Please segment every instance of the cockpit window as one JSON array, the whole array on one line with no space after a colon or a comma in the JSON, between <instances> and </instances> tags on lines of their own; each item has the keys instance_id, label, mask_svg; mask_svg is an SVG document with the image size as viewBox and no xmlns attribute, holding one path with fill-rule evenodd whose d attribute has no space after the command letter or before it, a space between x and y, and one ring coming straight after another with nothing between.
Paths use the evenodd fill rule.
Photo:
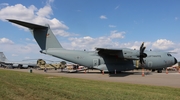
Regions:
<instances>
[{"instance_id":1,"label":"cockpit window","mask_svg":"<svg viewBox=\"0 0 180 100\"><path fill-rule=\"evenodd\" d=\"M171 54L167 54L167 56L173 56Z\"/></svg>"}]
</instances>

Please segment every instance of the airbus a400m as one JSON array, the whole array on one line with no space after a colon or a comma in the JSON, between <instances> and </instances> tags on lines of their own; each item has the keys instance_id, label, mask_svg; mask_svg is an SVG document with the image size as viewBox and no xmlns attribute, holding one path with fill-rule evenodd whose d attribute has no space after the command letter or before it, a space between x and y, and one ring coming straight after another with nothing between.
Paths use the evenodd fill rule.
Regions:
<instances>
[{"instance_id":1,"label":"airbus a400m","mask_svg":"<svg viewBox=\"0 0 180 100\"><path fill-rule=\"evenodd\" d=\"M39 25L27 22L11 19L7 19L11 22L29 28L30 31L37 42L41 49L40 52L44 54L46 54L62 59L81 65L85 66L89 68L92 68L107 72L120 71L127 71L132 70L138 68L142 68L156 70L159 72L162 72L162 69L173 65L177 63L177 61L175 57L171 56L171 54L167 52L145 51L145 47L143 42L139 50L135 50L126 48L115 49L105 48L98 48L97 47L95 51L88 51L68 50L64 48L63 48L51 30L49 25L48 24L44 25Z\"/></svg>"}]
</instances>

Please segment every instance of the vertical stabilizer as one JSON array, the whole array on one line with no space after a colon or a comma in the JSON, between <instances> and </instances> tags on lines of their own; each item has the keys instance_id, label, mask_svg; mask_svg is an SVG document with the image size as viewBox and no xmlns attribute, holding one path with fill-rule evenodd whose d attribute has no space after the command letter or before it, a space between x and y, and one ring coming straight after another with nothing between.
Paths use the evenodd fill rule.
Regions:
<instances>
[{"instance_id":1,"label":"vertical stabilizer","mask_svg":"<svg viewBox=\"0 0 180 100\"><path fill-rule=\"evenodd\" d=\"M47 50L49 48L62 48L61 44L59 42L55 36L54 35L51 29L50 30L50 26L47 24L43 26L44 25L39 25L27 22L17 20L7 19L9 21L16 24L29 28L34 37L41 49L42 50Z\"/></svg>"},{"instance_id":2,"label":"vertical stabilizer","mask_svg":"<svg viewBox=\"0 0 180 100\"><path fill-rule=\"evenodd\" d=\"M7 60L7 59L2 51L1 53L0 51L0 62L8 61Z\"/></svg>"}]
</instances>

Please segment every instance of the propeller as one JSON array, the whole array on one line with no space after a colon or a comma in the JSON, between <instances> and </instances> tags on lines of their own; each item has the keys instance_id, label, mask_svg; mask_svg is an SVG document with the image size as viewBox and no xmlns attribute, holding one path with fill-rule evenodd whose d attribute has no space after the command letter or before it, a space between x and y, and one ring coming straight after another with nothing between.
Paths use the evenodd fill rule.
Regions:
<instances>
[{"instance_id":1,"label":"propeller","mask_svg":"<svg viewBox=\"0 0 180 100\"><path fill-rule=\"evenodd\" d=\"M139 62L141 63L141 65L145 63L143 58L147 57L147 55L148 54L144 53L144 51L146 47L144 47L144 42L143 42L140 47ZM144 67L142 65L142 76L144 76Z\"/></svg>"},{"instance_id":2,"label":"propeller","mask_svg":"<svg viewBox=\"0 0 180 100\"><path fill-rule=\"evenodd\" d=\"M147 57L147 55L148 54L144 53L144 51L146 47L144 47L144 42L143 42L140 47L140 52L139 58L140 60L138 61L142 64L144 64L145 63L143 58Z\"/></svg>"}]
</instances>

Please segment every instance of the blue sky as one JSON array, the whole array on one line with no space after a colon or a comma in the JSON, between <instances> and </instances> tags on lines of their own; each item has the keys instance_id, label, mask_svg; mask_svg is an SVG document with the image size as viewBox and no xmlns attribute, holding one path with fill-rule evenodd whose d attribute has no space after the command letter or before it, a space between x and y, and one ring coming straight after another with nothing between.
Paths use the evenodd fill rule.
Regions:
<instances>
[{"instance_id":1,"label":"blue sky","mask_svg":"<svg viewBox=\"0 0 180 100\"><path fill-rule=\"evenodd\" d=\"M142 42L145 42L147 49L145 50L153 49L151 50L158 51L176 52L179 54L173 54L179 61L180 57L180 38L180 1L178 0L111 0L46 0L31 0L27 1L21 0L0 0L0 51L4 52L8 59L12 60L33 59L42 58L54 60L59 60L55 58L39 53L40 49L27 29L11 24L4 19L17 19L35 23L44 25L42 24L49 23L54 33L64 48L68 49L77 50L83 50L85 49L90 51L97 47L120 48L125 48L138 49Z\"/></svg>"}]
</instances>

